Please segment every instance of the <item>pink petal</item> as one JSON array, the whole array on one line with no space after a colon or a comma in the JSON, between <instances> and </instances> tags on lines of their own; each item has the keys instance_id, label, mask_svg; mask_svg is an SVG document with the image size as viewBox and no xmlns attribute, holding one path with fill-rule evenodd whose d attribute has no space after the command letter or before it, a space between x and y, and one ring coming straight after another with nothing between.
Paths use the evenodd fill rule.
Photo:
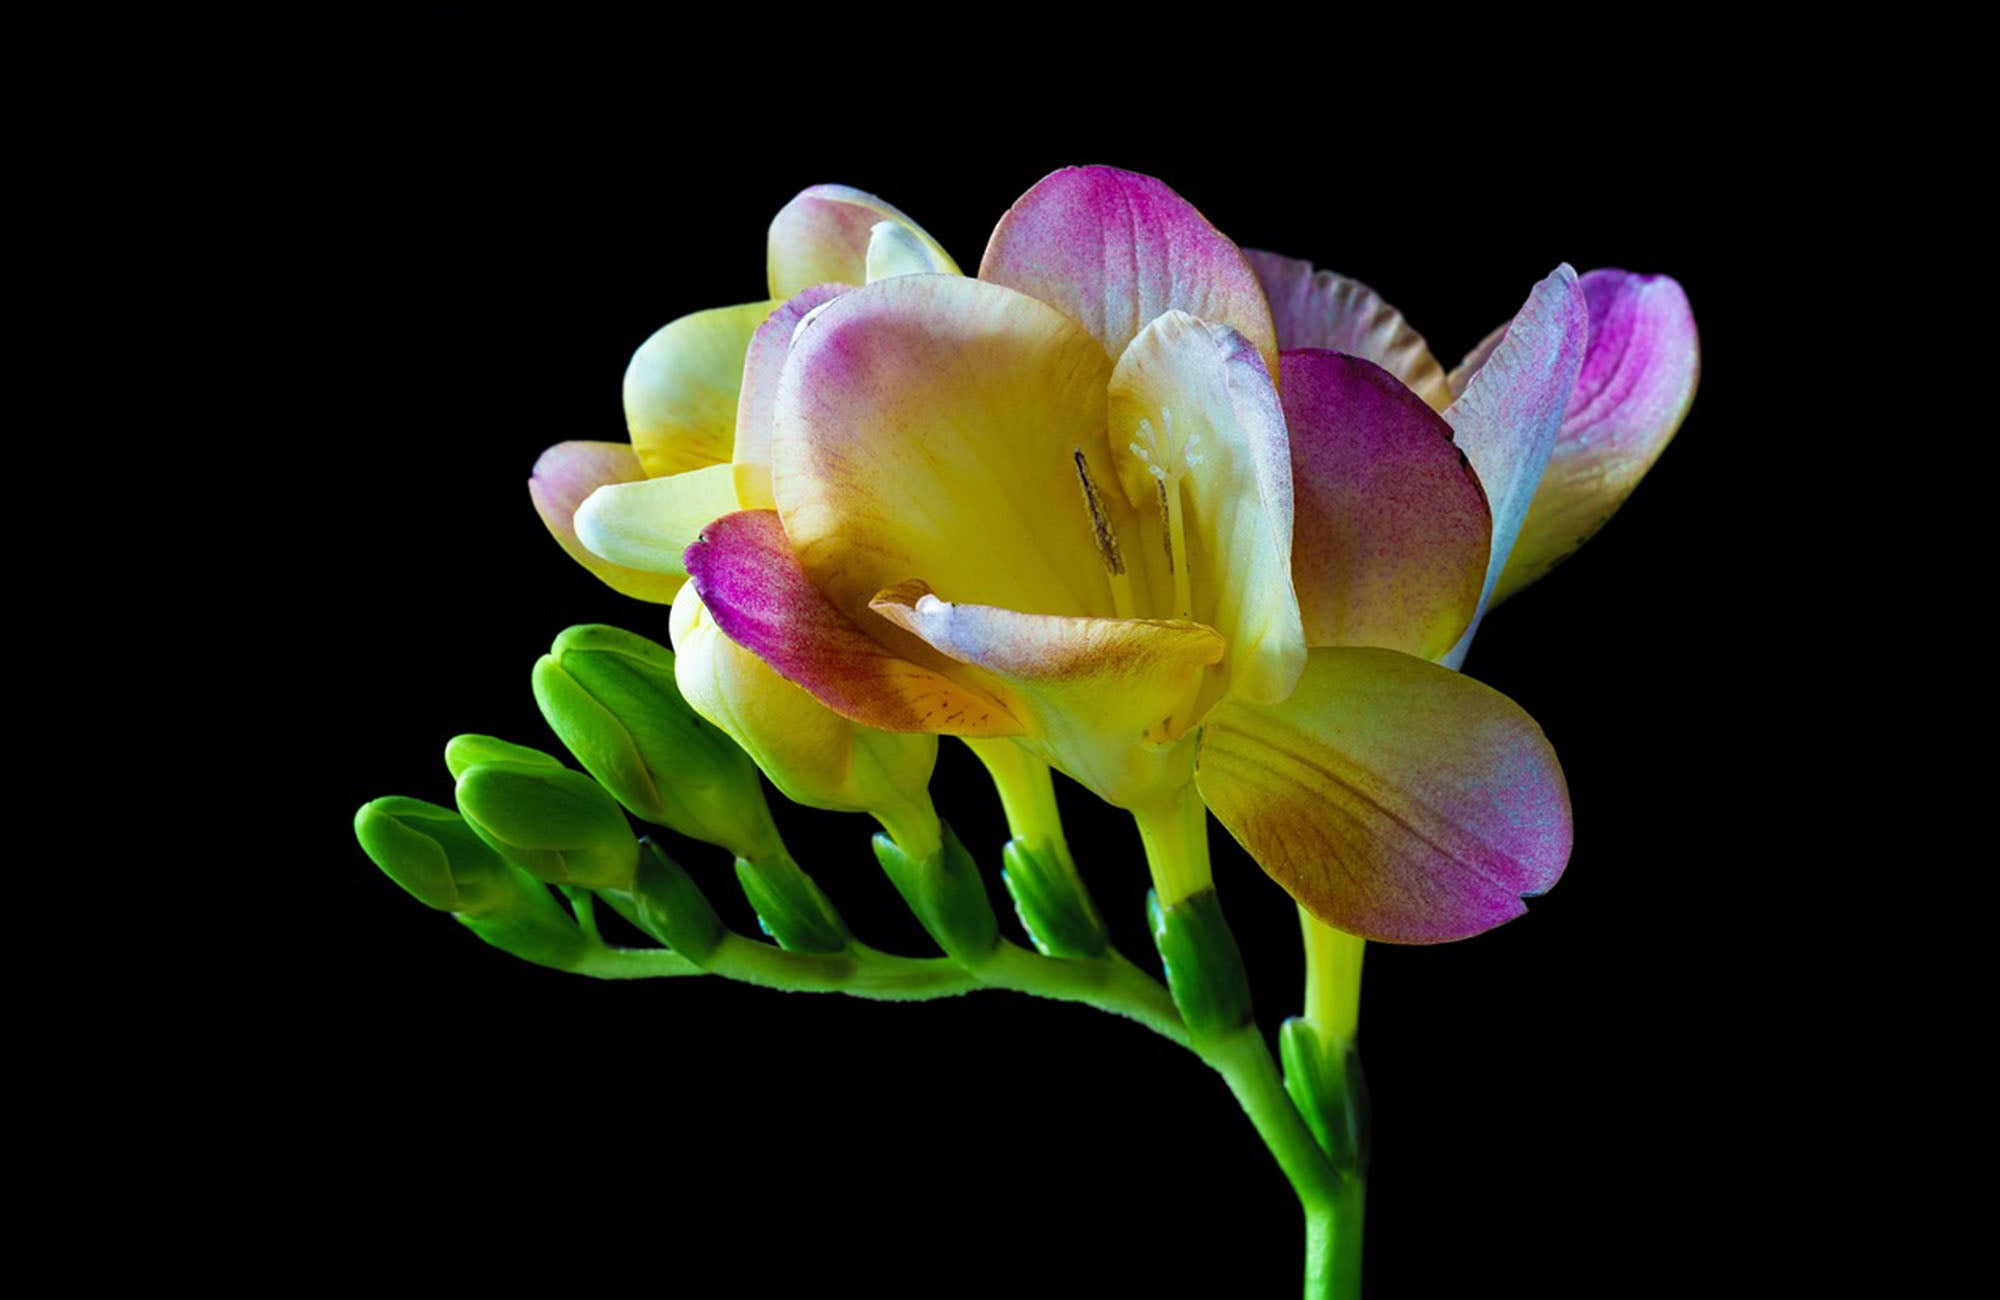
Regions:
<instances>
[{"instance_id":1,"label":"pink petal","mask_svg":"<svg viewBox=\"0 0 2000 1300\"><path fill-rule=\"evenodd\" d=\"M642 481L647 477L638 457L629 445L603 442L571 441L547 449L536 462L529 481L529 491L536 510L563 550L605 583L624 594L655 603L670 603L684 580L678 575L660 574L614 564L588 551L577 537L574 520L577 509L600 486Z\"/></svg>"},{"instance_id":2,"label":"pink petal","mask_svg":"<svg viewBox=\"0 0 2000 1300\"><path fill-rule=\"evenodd\" d=\"M1587 273L1578 281L1590 311L1588 350L1546 470L1493 596L1496 602L1534 580L1583 543L1614 514L1671 440L1693 400L1699 373L1699 339L1685 293L1673 279L1601 268Z\"/></svg>"},{"instance_id":3,"label":"pink petal","mask_svg":"<svg viewBox=\"0 0 2000 1300\"><path fill-rule=\"evenodd\" d=\"M1542 894L1559 879L1572 845L1567 787L1549 742L1534 721L1510 699L1468 677L1410 656L1375 648L1315 648L1298 689L1285 704L1268 708L1232 703L1215 712L1204 728L1196 781L1207 805L1261 866L1319 921L1367 939L1424 944L1468 937L1524 913L1521 897Z\"/></svg>"},{"instance_id":4,"label":"pink petal","mask_svg":"<svg viewBox=\"0 0 2000 1300\"><path fill-rule=\"evenodd\" d=\"M1014 288L1056 306L1091 332L1114 359L1153 318L1174 309L1237 329L1255 344L1273 375L1277 367L1277 340L1263 292L1241 252L1192 206L1159 180L1107 166L1060 169L1036 184L1004 215L991 237L980 267L980 278Z\"/></svg>"},{"instance_id":5,"label":"pink petal","mask_svg":"<svg viewBox=\"0 0 2000 1300\"><path fill-rule=\"evenodd\" d=\"M983 736L1020 734L1022 726L999 700L890 652L839 611L807 578L774 511L744 511L716 520L686 552L687 570L705 607L724 633L843 717L882 729Z\"/></svg>"},{"instance_id":6,"label":"pink petal","mask_svg":"<svg viewBox=\"0 0 2000 1300\"><path fill-rule=\"evenodd\" d=\"M1493 520L1492 543L1480 609L1483 613L1516 538L1554 446L1567 401L1582 366L1588 335L1588 310L1573 269L1565 264L1538 284L1460 396L1444 413L1457 443L1470 460L1485 491ZM1470 628L1452 655L1461 658L1473 632Z\"/></svg>"},{"instance_id":7,"label":"pink petal","mask_svg":"<svg viewBox=\"0 0 2000 1300\"><path fill-rule=\"evenodd\" d=\"M1491 521L1484 494L1464 454L1453 445L1451 427L1396 377L1372 362L1316 349L1284 352L1281 395L1291 440L1295 512L1292 570L1309 645L1376 645L1431 659L1450 649L1474 615L1487 569Z\"/></svg>"},{"instance_id":8,"label":"pink petal","mask_svg":"<svg viewBox=\"0 0 2000 1300\"><path fill-rule=\"evenodd\" d=\"M827 283L804 289L779 306L756 330L749 345L742 373L742 385L737 407L733 459L738 463L768 465L779 379L798 323L815 308L847 291L850 285Z\"/></svg>"},{"instance_id":9,"label":"pink petal","mask_svg":"<svg viewBox=\"0 0 2000 1300\"><path fill-rule=\"evenodd\" d=\"M1279 347L1283 349L1321 349L1365 358L1384 368L1418 393L1433 409L1442 409L1453 397L1444 373L1422 336L1409 326L1402 315L1365 284L1329 271L1315 271L1309 262L1248 248L1242 253L1259 279L1271 307Z\"/></svg>"}]
</instances>

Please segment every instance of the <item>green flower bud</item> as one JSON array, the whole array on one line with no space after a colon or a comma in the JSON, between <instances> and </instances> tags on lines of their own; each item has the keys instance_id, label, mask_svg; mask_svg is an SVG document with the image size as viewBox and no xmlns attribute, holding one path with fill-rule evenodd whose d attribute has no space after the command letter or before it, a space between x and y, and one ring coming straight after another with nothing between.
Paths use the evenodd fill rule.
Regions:
<instances>
[{"instance_id":1,"label":"green flower bud","mask_svg":"<svg viewBox=\"0 0 2000 1300\"><path fill-rule=\"evenodd\" d=\"M493 762L504 762L562 769L562 763L545 752L492 737L475 734L466 734L452 738L445 748L445 763L455 781L469 768L477 764Z\"/></svg>"},{"instance_id":2,"label":"green flower bud","mask_svg":"<svg viewBox=\"0 0 2000 1300\"><path fill-rule=\"evenodd\" d=\"M604 625L581 625L564 630L533 669L533 689L544 716L581 765L637 817L748 857L780 851L781 844L752 761L729 737L698 715L680 695L673 652L640 636Z\"/></svg>"},{"instance_id":3,"label":"green flower bud","mask_svg":"<svg viewBox=\"0 0 2000 1300\"><path fill-rule=\"evenodd\" d=\"M590 945L567 912L551 896L543 884L504 859L456 812L420 800L392 796L371 801L356 813L356 836L369 857L394 881L429 906L450 912L484 941L527 961L561 970L573 969L589 955Z\"/></svg>"},{"instance_id":4,"label":"green flower bud","mask_svg":"<svg viewBox=\"0 0 2000 1300\"><path fill-rule=\"evenodd\" d=\"M1173 999L1191 1033L1198 1036L1228 1032L1251 1022L1250 992L1239 949L1213 889L1204 889L1169 907L1160 907L1156 892L1148 891L1148 915Z\"/></svg>"},{"instance_id":5,"label":"green flower bud","mask_svg":"<svg viewBox=\"0 0 2000 1300\"><path fill-rule=\"evenodd\" d=\"M873 844L878 860L912 911L945 952L957 960L977 960L989 954L998 942L998 923L975 862L948 826L943 828L941 847L921 860L910 855L885 833L874 835Z\"/></svg>"},{"instance_id":6,"label":"green flower bud","mask_svg":"<svg viewBox=\"0 0 2000 1300\"><path fill-rule=\"evenodd\" d=\"M927 789L938 753L935 734L889 732L848 721L725 635L708 614L691 582L676 597L671 620L677 682L684 698L703 717L729 735L788 799L811 808L873 814L887 826L920 827L936 823ZM906 831L928 839L927 830Z\"/></svg>"},{"instance_id":7,"label":"green flower bud","mask_svg":"<svg viewBox=\"0 0 2000 1300\"><path fill-rule=\"evenodd\" d=\"M739 858L735 864L739 881L764 930L785 950L824 954L842 951L848 946L850 936L834 907L812 879L787 854L781 854L753 861Z\"/></svg>"},{"instance_id":8,"label":"green flower bud","mask_svg":"<svg viewBox=\"0 0 2000 1300\"><path fill-rule=\"evenodd\" d=\"M638 857L638 844L618 804L588 777L561 767L518 761L478 762L460 771L456 791L459 810L477 834L506 858L541 880L593 889L630 887Z\"/></svg>"},{"instance_id":9,"label":"green flower bud","mask_svg":"<svg viewBox=\"0 0 2000 1300\"><path fill-rule=\"evenodd\" d=\"M650 935L698 965L705 965L728 936L728 932L704 894L687 873L649 838L643 842L633 890L638 907L638 922Z\"/></svg>"},{"instance_id":10,"label":"green flower bud","mask_svg":"<svg viewBox=\"0 0 2000 1300\"><path fill-rule=\"evenodd\" d=\"M1104 924L1071 865L1058 847L1047 842L1032 846L1026 839L1014 838L1004 847L1002 880L1015 904L1016 912L1037 949L1047 956L1087 960L1103 956L1108 942Z\"/></svg>"},{"instance_id":11,"label":"green flower bud","mask_svg":"<svg viewBox=\"0 0 2000 1300\"><path fill-rule=\"evenodd\" d=\"M385 874L421 902L439 910L476 915L502 908L517 898L521 890L513 869L468 827L456 812L412 797L390 796L364 804L355 817L355 833L366 854Z\"/></svg>"}]
</instances>

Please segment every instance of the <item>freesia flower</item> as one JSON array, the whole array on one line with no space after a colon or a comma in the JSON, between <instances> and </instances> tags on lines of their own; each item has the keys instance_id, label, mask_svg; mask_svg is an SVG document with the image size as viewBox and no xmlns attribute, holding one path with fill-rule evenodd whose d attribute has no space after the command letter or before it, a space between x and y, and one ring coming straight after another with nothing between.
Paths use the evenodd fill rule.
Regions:
<instances>
[{"instance_id":1,"label":"freesia flower","mask_svg":"<svg viewBox=\"0 0 2000 1300\"><path fill-rule=\"evenodd\" d=\"M1541 437L1460 439L1487 489L1496 522L1483 599L1465 634L1442 661L1457 667L1485 610L1532 582L1589 539L1619 508L1671 440L1691 405L1699 377L1699 340L1686 293L1671 277L1600 268L1581 275L1577 284L1587 310L1587 352L1544 448ZM1368 358L1393 373L1457 427L1454 405L1509 332L1506 324L1494 330L1448 375L1400 313L1364 284L1300 260L1252 250L1245 254L1271 301L1278 340L1283 348L1327 348Z\"/></svg>"},{"instance_id":2,"label":"freesia flower","mask_svg":"<svg viewBox=\"0 0 2000 1300\"><path fill-rule=\"evenodd\" d=\"M1478 608L1491 550L1487 499L1445 421L1393 376L1369 361L1310 348L1284 355L1259 280L1238 249L1161 182L1104 167L1060 171L1033 188L998 225L976 280L930 274L885 279L830 299L799 319L777 384L770 447L773 508L729 513L686 552L686 568L717 627L842 716L887 730L1012 738L1137 817L1149 840L1199 838L1203 802L1314 916L1355 934L1414 942L1461 937L1513 916L1560 872L1570 846L1567 795L1552 750L1530 718L1502 695L1428 661L1450 649ZM1455 405L1461 444L1549 439L1583 359L1586 303L1567 267L1542 283ZM1206 885L1205 857L1197 879L1160 880L1164 903Z\"/></svg>"},{"instance_id":3,"label":"freesia flower","mask_svg":"<svg viewBox=\"0 0 2000 1300\"><path fill-rule=\"evenodd\" d=\"M873 196L844 186L822 185L803 190L778 213L767 236L769 300L696 312L665 325L640 346L627 369L623 392L630 444L575 440L552 447L536 462L529 485L536 508L560 546L587 569L621 593L657 603L670 603L685 580L677 558L708 521L737 509L769 506L769 383L760 389L755 377L764 373L773 384L794 324L804 313L852 284L918 270L956 273L955 265L939 245L897 209ZM598 494L598 489L616 485L623 490Z\"/></svg>"}]
</instances>

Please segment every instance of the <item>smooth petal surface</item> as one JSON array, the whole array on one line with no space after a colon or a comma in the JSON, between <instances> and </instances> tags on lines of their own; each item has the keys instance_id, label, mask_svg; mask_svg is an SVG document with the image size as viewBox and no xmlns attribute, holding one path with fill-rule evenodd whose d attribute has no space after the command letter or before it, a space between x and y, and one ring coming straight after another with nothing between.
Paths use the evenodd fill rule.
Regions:
<instances>
[{"instance_id":1,"label":"smooth petal surface","mask_svg":"<svg viewBox=\"0 0 2000 1300\"><path fill-rule=\"evenodd\" d=\"M1595 533L1622 504L1674 436L1693 399L1699 375L1699 343L1692 312L1683 288L1671 278L1601 268L1587 273L1578 280L1589 311L1588 350L1545 471L1492 597L1495 603L1541 576Z\"/></svg>"},{"instance_id":2,"label":"smooth petal surface","mask_svg":"<svg viewBox=\"0 0 2000 1300\"><path fill-rule=\"evenodd\" d=\"M711 521L740 510L771 507L764 467L720 464L665 477L607 486L593 493L576 513L576 532L582 544L593 554L612 563L660 574L685 575L683 553Z\"/></svg>"},{"instance_id":3,"label":"smooth petal surface","mask_svg":"<svg viewBox=\"0 0 2000 1300\"><path fill-rule=\"evenodd\" d=\"M865 812L895 804L928 785L938 747L935 735L884 732L856 724L836 714L723 633L704 606L694 585L688 584L675 600L671 618L676 683L685 699L703 717L728 734L791 801L837 811Z\"/></svg>"},{"instance_id":4,"label":"smooth petal surface","mask_svg":"<svg viewBox=\"0 0 2000 1300\"><path fill-rule=\"evenodd\" d=\"M911 276L879 282L837 297L810 316L796 333L778 396L773 448L773 492L801 565L857 624L877 591L920 576L952 599L1038 613L1084 615L1110 612L1109 575L1097 549L1074 462L1081 447L1107 484L1104 401L1110 361L1087 334L1051 307L1005 288L961 277Z\"/></svg>"},{"instance_id":5,"label":"smooth petal surface","mask_svg":"<svg viewBox=\"0 0 2000 1300\"><path fill-rule=\"evenodd\" d=\"M1241 252L1190 204L1158 179L1107 166L1060 169L1036 184L1003 216L987 245L979 278L1008 286L1052 304L1083 325L1115 358L1151 320L1175 309L1234 328L1255 343L1273 377L1277 374L1278 344L1263 291Z\"/></svg>"},{"instance_id":6,"label":"smooth petal surface","mask_svg":"<svg viewBox=\"0 0 2000 1300\"><path fill-rule=\"evenodd\" d=\"M1125 496L1136 518L1140 546L1124 545L1129 564L1149 576L1150 614L1209 624L1227 640L1226 678L1206 693L1205 705L1231 692L1259 702L1275 702L1288 693L1304 663L1305 639L1291 577L1292 521L1291 453L1279 397L1257 349L1240 332L1170 310L1144 327L1121 356L1110 383L1107 406L1113 458ZM1187 566L1188 582L1176 582L1174 566Z\"/></svg>"},{"instance_id":7,"label":"smooth petal surface","mask_svg":"<svg viewBox=\"0 0 2000 1300\"><path fill-rule=\"evenodd\" d=\"M1453 444L1451 427L1394 375L1371 361L1322 350L1286 351L1280 388L1291 441L1294 512L1292 569L1307 640L1312 645L1369 645L1432 659L1450 649L1475 614L1487 567L1492 522L1483 491L1465 455Z\"/></svg>"},{"instance_id":8,"label":"smooth petal surface","mask_svg":"<svg viewBox=\"0 0 2000 1300\"><path fill-rule=\"evenodd\" d=\"M1469 678L1410 656L1375 648L1319 648L1293 696L1276 709L1227 704L1206 723L1199 755L1198 786L1210 809L1267 872L1320 921L1368 939L1425 944L1468 937L1524 913L1521 897L1543 894L1560 876L1572 844L1567 788L1552 748L1533 720L1508 698Z\"/></svg>"},{"instance_id":9,"label":"smooth petal surface","mask_svg":"<svg viewBox=\"0 0 2000 1300\"><path fill-rule=\"evenodd\" d=\"M1444 413L1458 446L1469 458L1486 493L1493 520L1492 542L1480 605L1473 624L1446 661L1456 668L1487 605L1551 454L1570 393L1581 370L1587 342L1588 311L1573 268L1565 264L1537 285L1459 398Z\"/></svg>"},{"instance_id":10,"label":"smooth petal surface","mask_svg":"<svg viewBox=\"0 0 2000 1300\"><path fill-rule=\"evenodd\" d=\"M850 286L831 283L807 288L789 298L758 325L747 348L743 369L732 456L736 462L769 465L778 386L797 326L815 308L847 291Z\"/></svg>"},{"instance_id":11,"label":"smooth petal surface","mask_svg":"<svg viewBox=\"0 0 2000 1300\"><path fill-rule=\"evenodd\" d=\"M1205 669L1223 660L1227 643L1214 629L1192 622L1049 616L939 600L923 582L910 582L880 593L872 608L947 657L997 679L1026 723L1035 748L1063 770L1112 802L1128 805L1157 785L1154 752L1180 738L1195 719L1192 706Z\"/></svg>"},{"instance_id":12,"label":"smooth petal surface","mask_svg":"<svg viewBox=\"0 0 2000 1300\"><path fill-rule=\"evenodd\" d=\"M998 698L889 652L821 593L799 565L776 513L750 510L714 521L685 555L688 571L710 616L726 635L843 717L885 730L938 732L971 736L1020 735L1024 727Z\"/></svg>"},{"instance_id":13,"label":"smooth petal surface","mask_svg":"<svg viewBox=\"0 0 2000 1300\"><path fill-rule=\"evenodd\" d=\"M537 512L564 551L613 589L639 599L659 603L671 602L682 583L682 577L645 571L615 564L591 552L576 535L575 515L586 499L601 486L642 481L645 475L639 459L628 445L603 442L573 441L552 446L537 459L528 487Z\"/></svg>"},{"instance_id":14,"label":"smooth petal surface","mask_svg":"<svg viewBox=\"0 0 2000 1300\"><path fill-rule=\"evenodd\" d=\"M624 407L632 444L649 476L658 477L729 461L737 420L737 402L747 350L756 329L778 303L762 302L707 310L679 318L658 330L635 352L624 378Z\"/></svg>"},{"instance_id":15,"label":"smooth petal surface","mask_svg":"<svg viewBox=\"0 0 2000 1300\"><path fill-rule=\"evenodd\" d=\"M1365 284L1329 271L1316 271L1308 261L1245 248L1243 254L1264 289L1272 315L1280 349L1320 349L1363 357L1395 375L1435 410L1442 410L1456 396L1422 335L1410 327L1402 315Z\"/></svg>"},{"instance_id":16,"label":"smooth petal surface","mask_svg":"<svg viewBox=\"0 0 2000 1300\"><path fill-rule=\"evenodd\" d=\"M815 185L795 196L774 218L768 234L768 279L772 299L784 300L809 287L830 282L859 285L867 281L868 252L875 225L890 220L905 229L917 247L929 256L932 270L957 275L958 268L942 247L901 211L873 195L844 185Z\"/></svg>"}]
</instances>

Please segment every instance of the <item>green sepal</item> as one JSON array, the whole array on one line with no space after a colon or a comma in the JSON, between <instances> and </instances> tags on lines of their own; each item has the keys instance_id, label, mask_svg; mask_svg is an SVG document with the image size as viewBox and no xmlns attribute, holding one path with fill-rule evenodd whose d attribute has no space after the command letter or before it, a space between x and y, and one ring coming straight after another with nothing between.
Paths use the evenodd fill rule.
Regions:
<instances>
[{"instance_id":1,"label":"green sepal","mask_svg":"<svg viewBox=\"0 0 2000 1300\"><path fill-rule=\"evenodd\" d=\"M941 847L922 861L907 854L886 834L876 833L872 843L879 862L918 920L947 954L962 962L980 960L992 952L999 940L997 919L975 862L948 825L943 825Z\"/></svg>"},{"instance_id":2,"label":"green sepal","mask_svg":"<svg viewBox=\"0 0 2000 1300\"><path fill-rule=\"evenodd\" d=\"M1096 959L1104 954L1108 941L1104 923L1071 866L1045 843L1038 848L1017 837L1004 846L1002 880L1013 901L1016 913L1038 951L1048 956L1080 960Z\"/></svg>"},{"instance_id":3,"label":"green sepal","mask_svg":"<svg viewBox=\"0 0 2000 1300\"><path fill-rule=\"evenodd\" d=\"M605 625L580 625L564 630L532 670L533 692L545 718L580 764L635 816L749 858L783 851L754 762L729 736L697 714L678 690L672 650L635 634Z\"/></svg>"},{"instance_id":4,"label":"green sepal","mask_svg":"<svg viewBox=\"0 0 2000 1300\"><path fill-rule=\"evenodd\" d=\"M538 882L531 882L547 908L532 907L478 916L461 915L456 918L482 940L516 957L538 965L565 971L576 969L590 954L593 946L564 911Z\"/></svg>"},{"instance_id":5,"label":"green sepal","mask_svg":"<svg viewBox=\"0 0 2000 1300\"><path fill-rule=\"evenodd\" d=\"M827 954L843 951L850 943L850 935L834 907L812 879L785 853L753 860L738 857L735 868L740 882L765 931L786 951Z\"/></svg>"},{"instance_id":6,"label":"green sepal","mask_svg":"<svg viewBox=\"0 0 2000 1300\"><path fill-rule=\"evenodd\" d=\"M453 811L422 800L391 795L371 801L360 808L355 817L355 836L369 857L389 878L428 907L474 916L508 905L520 891L515 871Z\"/></svg>"},{"instance_id":7,"label":"green sepal","mask_svg":"<svg viewBox=\"0 0 2000 1300\"><path fill-rule=\"evenodd\" d=\"M693 879L650 838L642 840L639 863L633 886L639 926L658 940L697 965L705 966L730 933Z\"/></svg>"},{"instance_id":8,"label":"green sepal","mask_svg":"<svg viewBox=\"0 0 2000 1300\"><path fill-rule=\"evenodd\" d=\"M1369 1133L1366 1089L1359 1057L1352 1044L1344 1045L1336 1055L1328 1052L1312 1025L1299 1017L1287 1018L1280 1030L1280 1053L1286 1090L1335 1169L1349 1176L1363 1176L1367 1166Z\"/></svg>"},{"instance_id":9,"label":"green sepal","mask_svg":"<svg viewBox=\"0 0 2000 1300\"><path fill-rule=\"evenodd\" d=\"M492 762L503 762L560 769L564 766L558 759L542 751L485 735L467 734L454 737L447 743L444 754L446 766L455 781L471 766Z\"/></svg>"},{"instance_id":10,"label":"green sepal","mask_svg":"<svg viewBox=\"0 0 2000 1300\"><path fill-rule=\"evenodd\" d=\"M492 761L467 766L458 777L456 796L459 810L474 831L504 857L543 881L589 888L624 888L630 885L639 855L638 844L619 805L590 778L565 768L518 761Z\"/></svg>"},{"instance_id":11,"label":"green sepal","mask_svg":"<svg viewBox=\"0 0 2000 1300\"><path fill-rule=\"evenodd\" d=\"M1148 890L1147 914L1173 999L1191 1034L1199 1036L1226 1033L1249 1024L1252 1016L1250 991L1240 952L1213 888L1195 894L1170 907L1160 907L1156 892Z\"/></svg>"}]
</instances>

